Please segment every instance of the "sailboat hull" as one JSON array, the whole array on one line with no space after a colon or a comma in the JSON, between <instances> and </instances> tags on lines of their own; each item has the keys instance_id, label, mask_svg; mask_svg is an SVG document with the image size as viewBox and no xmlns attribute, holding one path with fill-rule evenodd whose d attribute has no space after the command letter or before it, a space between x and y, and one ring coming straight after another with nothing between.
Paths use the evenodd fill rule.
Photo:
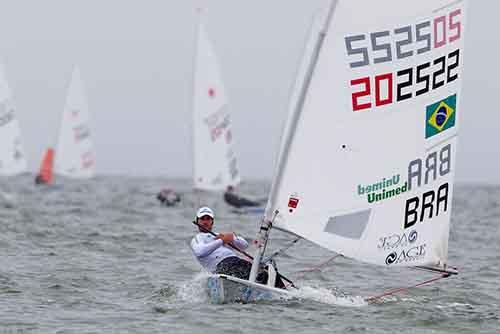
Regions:
<instances>
[{"instance_id":1,"label":"sailboat hull","mask_svg":"<svg viewBox=\"0 0 500 334\"><path fill-rule=\"evenodd\" d=\"M244 303L282 299L288 298L292 296L289 291L272 287L225 275L215 275L208 278L207 285L207 293L211 302L217 304L240 302Z\"/></svg>"}]
</instances>

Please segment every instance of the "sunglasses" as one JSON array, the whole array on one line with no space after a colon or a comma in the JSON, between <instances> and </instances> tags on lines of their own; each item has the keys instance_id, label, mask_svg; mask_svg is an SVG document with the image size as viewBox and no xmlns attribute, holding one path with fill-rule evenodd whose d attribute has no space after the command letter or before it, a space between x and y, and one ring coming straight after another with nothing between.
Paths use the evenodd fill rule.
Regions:
<instances>
[{"instance_id":1,"label":"sunglasses","mask_svg":"<svg viewBox=\"0 0 500 334\"><path fill-rule=\"evenodd\" d=\"M213 218L207 215L205 215L199 218L201 220L213 220Z\"/></svg>"}]
</instances>

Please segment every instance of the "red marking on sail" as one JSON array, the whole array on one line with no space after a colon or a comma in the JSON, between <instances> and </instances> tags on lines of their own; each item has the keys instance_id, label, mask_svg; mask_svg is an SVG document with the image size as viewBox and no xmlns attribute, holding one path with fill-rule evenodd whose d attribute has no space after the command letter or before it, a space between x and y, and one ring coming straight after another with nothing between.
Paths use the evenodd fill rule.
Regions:
<instances>
[{"instance_id":1,"label":"red marking on sail","mask_svg":"<svg viewBox=\"0 0 500 334\"><path fill-rule=\"evenodd\" d=\"M211 98L214 98L216 93L214 88L209 88L208 93Z\"/></svg>"},{"instance_id":2,"label":"red marking on sail","mask_svg":"<svg viewBox=\"0 0 500 334\"><path fill-rule=\"evenodd\" d=\"M297 198L291 197L289 198L288 207L291 208L296 209L298 205L299 201L299 199Z\"/></svg>"},{"instance_id":3,"label":"red marking on sail","mask_svg":"<svg viewBox=\"0 0 500 334\"><path fill-rule=\"evenodd\" d=\"M291 213L293 213L294 209L296 209L298 205L299 201L300 200L296 197L292 197L293 195L289 198L288 206L290 214Z\"/></svg>"},{"instance_id":4,"label":"red marking on sail","mask_svg":"<svg viewBox=\"0 0 500 334\"><path fill-rule=\"evenodd\" d=\"M37 177L42 182L46 184L51 184L53 180L53 169L54 155L54 151L52 148L48 148L46 152L42 161L39 173Z\"/></svg>"},{"instance_id":5,"label":"red marking on sail","mask_svg":"<svg viewBox=\"0 0 500 334\"><path fill-rule=\"evenodd\" d=\"M72 117L74 118L78 117L79 113L79 110L77 109L73 109L71 112Z\"/></svg>"}]
</instances>

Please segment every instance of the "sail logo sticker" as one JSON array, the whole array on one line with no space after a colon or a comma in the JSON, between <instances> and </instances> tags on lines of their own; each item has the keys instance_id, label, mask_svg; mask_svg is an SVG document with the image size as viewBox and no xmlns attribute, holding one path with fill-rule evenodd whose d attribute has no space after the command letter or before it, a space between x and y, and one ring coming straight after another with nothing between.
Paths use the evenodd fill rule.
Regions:
<instances>
[{"instance_id":1,"label":"sail logo sticker","mask_svg":"<svg viewBox=\"0 0 500 334\"><path fill-rule=\"evenodd\" d=\"M406 182L400 184L400 176L401 175L397 174L393 176L388 178L384 178L378 182L372 184L364 185L358 184L358 188L357 191L359 196L366 195L368 203L373 203L385 200L392 197L397 196L407 191L408 187Z\"/></svg>"},{"instance_id":2,"label":"sail logo sticker","mask_svg":"<svg viewBox=\"0 0 500 334\"><path fill-rule=\"evenodd\" d=\"M223 134L225 130L229 128L230 124L230 116L227 112L224 105L222 109L215 113L204 119L204 122L207 126L209 131L210 137L212 142L214 142Z\"/></svg>"},{"instance_id":3,"label":"sail logo sticker","mask_svg":"<svg viewBox=\"0 0 500 334\"><path fill-rule=\"evenodd\" d=\"M426 132L425 139L430 138L442 132L455 126L456 114L456 93L440 101L430 105L426 109Z\"/></svg>"},{"instance_id":4,"label":"sail logo sticker","mask_svg":"<svg viewBox=\"0 0 500 334\"><path fill-rule=\"evenodd\" d=\"M297 194L295 193L289 197L288 206L290 214L291 213L293 213L294 209L297 209L299 203L299 199Z\"/></svg>"},{"instance_id":5,"label":"sail logo sticker","mask_svg":"<svg viewBox=\"0 0 500 334\"><path fill-rule=\"evenodd\" d=\"M391 235L385 236L379 238L379 243L376 247L380 250L388 251L389 250L393 250L402 247L407 247L412 244L416 242L418 238L418 234L416 230L413 230L408 233L404 232L403 234L398 234L396 233Z\"/></svg>"},{"instance_id":6,"label":"sail logo sticker","mask_svg":"<svg viewBox=\"0 0 500 334\"><path fill-rule=\"evenodd\" d=\"M393 251L386 257L385 261L386 265L398 264L411 262L419 260L424 257L425 257L426 253L426 244L423 244L412 247L408 249L404 249L400 251Z\"/></svg>"}]
</instances>

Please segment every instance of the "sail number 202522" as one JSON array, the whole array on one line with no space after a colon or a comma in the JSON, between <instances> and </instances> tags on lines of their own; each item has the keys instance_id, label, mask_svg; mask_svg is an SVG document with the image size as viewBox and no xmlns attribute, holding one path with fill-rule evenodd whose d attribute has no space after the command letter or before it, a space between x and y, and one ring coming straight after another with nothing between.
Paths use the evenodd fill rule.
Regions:
<instances>
[{"instance_id":1,"label":"sail number 202522","mask_svg":"<svg viewBox=\"0 0 500 334\"><path fill-rule=\"evenodd\" d=\"M432 90L439 88L457 79L460 60L460 50L458 49L446 55L437 58L432 61L421 64L415 67L406 68L393 73L385 73L377 75L373 77L364 77L350 81L351 87L353 87L352 100L352 105L353 111L358 111L386 105L396 102L400 102L427 93Z\"/></svg>"}]
</instances>

